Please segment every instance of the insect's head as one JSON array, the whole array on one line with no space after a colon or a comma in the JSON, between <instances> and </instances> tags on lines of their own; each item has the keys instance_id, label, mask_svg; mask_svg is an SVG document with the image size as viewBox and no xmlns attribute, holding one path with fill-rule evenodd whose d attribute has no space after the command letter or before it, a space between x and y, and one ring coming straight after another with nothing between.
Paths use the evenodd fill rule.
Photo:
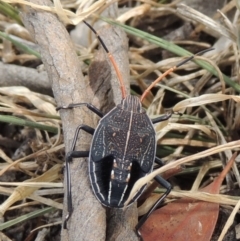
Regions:
<instances>
[{"instance_id":1,"label":"insect's head","mask_svg":"<svg viewBox=\"0 0 240 241\"><path fill-rule=\"evenodd\" d=\"M127 96L125 97L127 98L122 99L121 104L121 108L124 110L129 111L133 111L135 113L141 113L143 112L142 105L140 100L137 96L129 95Z\"/></svg>"}]
</instances>

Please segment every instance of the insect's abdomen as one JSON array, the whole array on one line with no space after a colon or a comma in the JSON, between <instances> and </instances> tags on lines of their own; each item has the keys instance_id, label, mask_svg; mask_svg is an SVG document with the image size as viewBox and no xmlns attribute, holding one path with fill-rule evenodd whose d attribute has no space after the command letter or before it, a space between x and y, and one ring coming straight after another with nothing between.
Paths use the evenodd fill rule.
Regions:
<instances>
[{"instance_id":1,"label":"insect's abdomen","mask_svg":"<svg viewBox=\"0 0 240 241\"><path fill-rule=\"evenodd\" d=\"M138 162L134 161L131 163L130 168L120 169L116 163L118 160L113 159L113 156L108 156L98 162L89 162L89 174L93 191L98 200L104 205L108 207L122 208L129 195L132 188L135 182L140 178L146 175L146 173L142 172ZM144 186L137 195L133 199L130 204L136 200L141 195Z\"/></svg>"}]
</instances>

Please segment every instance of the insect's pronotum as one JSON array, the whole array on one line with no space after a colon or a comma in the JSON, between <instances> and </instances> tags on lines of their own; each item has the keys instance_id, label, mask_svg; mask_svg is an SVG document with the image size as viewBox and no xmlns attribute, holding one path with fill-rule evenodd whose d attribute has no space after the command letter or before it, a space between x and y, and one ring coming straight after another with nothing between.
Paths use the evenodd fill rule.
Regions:
<instances>
[{"instance_id":1,"label":"insect's pronotum","mask_svg":"<svg viewBox=\"0 0 240 241\"><path fill-rule=\"evenodd\" d=\"M70 217L73 210L71 188L70 165L72 158L89 157L89 174L91 186L96 197L102 205L112 208L122 208L129 195L134 184L138 179L151 173L155 162L160 165L163 165L160 159L155 156L156 152L156 143L155 132L153 124L169 119L173 113L169 113L151 120L142 107L141 103L151 89L168 74L180 66L194 58L194 56L189 57L177 65L168 70L151 84L142 95L140 99L136 96L128 95L126 93L122 76L112 55L109 51L101 38L97 33L94 28L84 21L85 24L93 31L106 52L110 60L114 67L119 80L122 96L122 102L106 114L104 114L94 106L89 103L77 103L66 106L59 107L56 109L71 109L76 107L85 106L101 118L96 128L81 124L77 127L70 151L66 155L67 193L68 213L64 222L64 228L67 228L67 222ZM140 220L136 227L137 234L140 235L139 230L149 216L171 191L171 185L160 176L154 178L159 184L166 188L166 191L146 214ZM81 129L86 132L93 135L90 151L76 151L75 146ZM137 200L144 190L144 185L132 199L129 205ZM200 54L210 50L210 49L197 53Z\"/></svg>"}]
</instances>

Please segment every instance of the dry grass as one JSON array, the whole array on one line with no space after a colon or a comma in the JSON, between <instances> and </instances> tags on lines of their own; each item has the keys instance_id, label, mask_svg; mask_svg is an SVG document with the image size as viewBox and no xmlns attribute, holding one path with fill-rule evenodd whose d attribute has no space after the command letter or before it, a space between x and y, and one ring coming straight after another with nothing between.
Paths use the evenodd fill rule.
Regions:
<instances>
[{"instance_id":1,"label":"dry grass","mask_svg":"<svg viewBox=\"0 0 240 241\"><path fill-rule=\"evenodd\" d=\"M158 146L157 153L166 163L162 168L158 169L137 184L133 190L133 195L143 184L152 180L154 176L167 170L184 164L182 173L175 179L182 184L177 183L169 198L184 197L190 197L201 200L239 207L238 197L226 194L230 187L240 187L240 178L238 168L239 157L237 157L233 170L224 183L220 194L213 195L197 192L201 184L210 182L212 175L216 175L231 157L234 151L240 150L239 133L239 100L240 85L239 70L239 41L237 25L239 21L239 15L235 1L231 1L220 10L214 9L212 16L207 16L178 1L161 4L154 1L137 1L131 5L126 1L119 1L119 15L113 20L104 18L97 20L100 15L111 5L104 0L95 2L83 1L79 4L74 1L54 1L54 7L39 5L20 0L3 0L1 4L9 3L23 7L27 5L37 9L54 13L66 24L78 25L86 17L91 24L107 22L121 26L129 35L130 43L129 54L132 94L139 95L145 90L150 83L170 67L172 67L191 54L213 46L214 50L197 57L166 77L143 102L145 108L150 117L157 117L172 108L175 113L168 123L160 123L156 125ZM53 98L48 95L41 94L26 88L23 80L22 87L0 87L0 121L2 121L1 141L0 186L0 193L5 196L9 196L0 206L0 213L7 220L12 220L24 214L28 214L47 206L54 208L61 211L63 207L62 196L63 192L61 168L64 160L64 148L61 131L61 121L55 109L56 105ZM0 52L2 60L6 64L16 63L17 65L30 67L31 63L38 63L38 55L31 49L37 50L37 46L31 42L31 37L24 27L16 24L17 19L8 15L0 14L1 29L3 40L0 44ZM85 74L94 54L95 42L88 46L76 45L77 51L81 52L79 57ZM53 215L45 214L48 222L58 225L61 218L60 214L56 219ZM187 36L181 36L186 22L191 22L194 27L188 32ZM147 205L139 208L141 214L145 213L153 201L150 197ZM8 210L15 210L14 217L8 216ZM189 179L191 184L184 185L181 180ZM10 227L3 224L0 224L0 230ZM5 134L4 127L8 131L13 130L13 134ZM17 41L18 45L14 45L9 39ZM22 48L22 45L29 47L30 51ZM88 37L93 38L89 32L85 32ZM3 37L5 33L9 34L10 38ZM180 190L190 188L190 191ZM39 226L44 225L39 221ZM25 150L31 150L30 154ZM3 82L2 86L8 84Z\"/></svg>"}]
</instances>

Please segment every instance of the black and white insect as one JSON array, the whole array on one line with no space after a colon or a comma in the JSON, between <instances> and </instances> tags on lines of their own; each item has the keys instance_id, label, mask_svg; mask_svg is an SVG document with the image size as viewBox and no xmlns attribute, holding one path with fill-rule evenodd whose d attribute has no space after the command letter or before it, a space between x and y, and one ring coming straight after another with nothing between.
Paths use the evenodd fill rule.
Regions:
<instances>
[{"instance_id":1,"label":"black and white insect","mask_svg":"<svg viewBox=\"0 0 240 241\"><path fill-rule=\"evenodd\" d=\"M121 74L118 69L114 59L101 38L93 28L85 20L84 22L95 34L106 52L114 67L119 80L122 96L122 102L105 115L98 109L89 103L81 103L71 104L67 106L58 107L57 109L71 109L76 107L85 106L90 110L101 118L96 129L86 125L82 124L77 127L70 151L66 156L67 193L68 213L64 222L64 228L67 228L67 222L70 217L73 210L71 188L70 163L73 158L89 157L89 162L88 166L90 182L94 193L96 197L102 205L111 208L122 208L130 193L135 182L139 179L151 173L155 162L160 165L163 165L160 159L156 157L156 135L153 124L167 120L171 117L172 113L169 113L154 119L150 119L143 108L141 103L151 88L165 76L188 61L194 58L194 55L188 58L166 72L150 85L140 98L130 95L127 97ZM154 179L167 190L147 213L140 220L136 227L137 234L140 235L139 229L149 216L171 191L171 185L160 176L158 176ZM75 147L81 129L93 136L90 151L76 151ZM145 187L144 185L133 198L130 202L129 205L136 201L142 193Z\"/></svg>"}]
</instances>

